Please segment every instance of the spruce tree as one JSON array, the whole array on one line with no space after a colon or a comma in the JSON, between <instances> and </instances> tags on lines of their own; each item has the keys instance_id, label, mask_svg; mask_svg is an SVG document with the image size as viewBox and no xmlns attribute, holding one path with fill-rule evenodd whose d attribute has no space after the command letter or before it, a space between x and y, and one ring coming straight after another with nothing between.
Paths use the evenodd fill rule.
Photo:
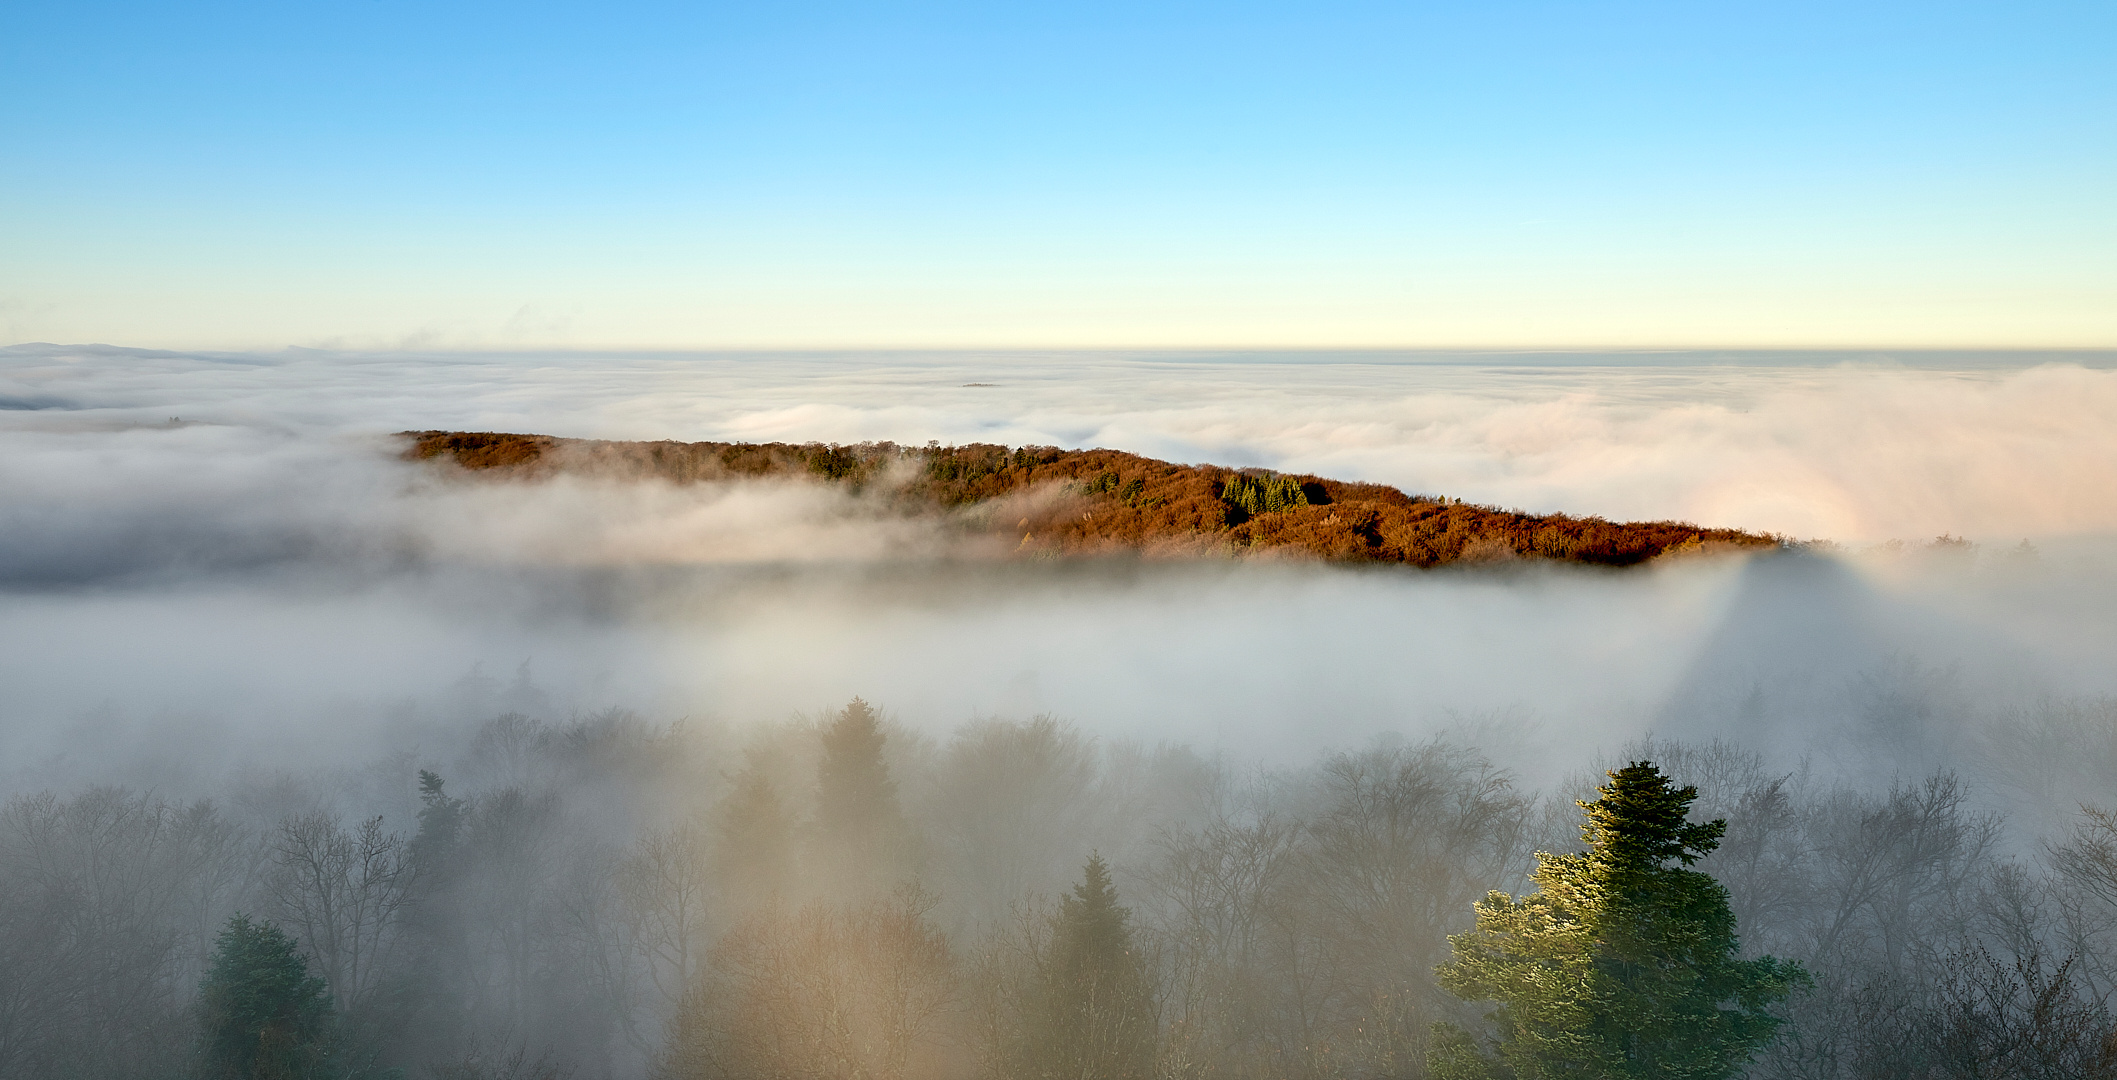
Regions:
<instances>
[{"instance_id":1,"label":"spruce tree","mask_svg":"<svg viewBox=\"0 0 2117 1080\"><path fill-rule=\"evenodd\" d=\"M309 973L307 964L292 938L270 922L255 922L238 913L217 937L217 946L201 984L203 1037L201 1073L213 1080L285 1080L324 1075L333 1019L325 981Z\"/></svg>"},{"instance_id":2,"label":"spruce tree","mask_svg":"<svg viewBox=\"0 0 2117 1080\"><path fill-rule=\"evenodd\" d=\"M883 757L886 737L874 708L857 696L833 717L822 733L823 754L819 766L819 820L826 829L838 832L856 832L871 825L877 814L897 814L896 788Z\"/></svg>"},{"instance_id":3,"label":"spruce tree","mask_svg":"<svg viewBox=\"0 0 2117 1080\"><path fill-rule=\"evenodd\" d=\"M723 871L723 892L736 910L745 912L784 895L791 884L795 821L760 761L752 760L734 779L733 787L716 808L717 856Z\"/></svg>"},{"instance_id":4,"label":"spruce tree","mask_svg":"<svg viewBox=\"0 0 2117 1080\"><path fill-rule=\"evenodd\" d=\"M1768 1010L1808 977L1798 965L1768 957L1742 961L1726 890L1709 875L1688 868L1720 843L1726 822L1690 823L1686 816L1697 789L1676 787L1649 762L1637 762L1610 775L1597 800L1582 803L1584 853L1565 855L1539 853L1534 892L1518 900L1498 891L1476 904L1476 929L1451 938L1455 959L1437 970L1443 987L1469 1001L1495 1001L1496 1038L1488 1047L1452 1025L1438 1025L1428 1063L1440 1078L1723 1080L1736 1074L1773 1035L1781 1021Z\"/></svg>"},{"instance_id":5,"label":"spruce tree","mask_svg":"<svg viewBox=\"0 0 2117 1080\"><path fill-rule=\"evenodd\" d=\"M420 876L430 878L447 873L468 809L464 800L446 795L443 779L433 771L421 769L417 774L421 805L417 813L418 829L412 844L412 856L420 867Z\"/></svg>"},{"instance_id":6,"label":"spruce tree","mask_svg":"<svg viewBox=\"0 0 2117 1080\"><path fill-rule=\"evenodd\" d=\"M472 814L468 801L446 794L443 777L427 769L417 773L421 804L417 816L418 828L410 846L416 881L416 898L403 919L410 960L393 989L397 1014L391 1037L399 1052L414 1056L452 1052L462 1035L471 994L467 976L470 968L468 934L462 910L465 832Z\"/></svg>"},{"instance_id":7,"label":"spruce tree","mask_svg":"<svg viewBox=\"0 0 2117 1080\"><path fill-rule=\"evenodd\" d=\"M1128 909L1120 905L1106 865L1099 855L1090 855L1082 881L1061 902L1043 963L1041 984L1034 995L1021 1052L1020 1072L1024 1075L1069 1080L1143 1080L1153 1074L1157 1034L1149 975L1130 928Z\"/></svg>"},{"instance_id":8,"label":"spruce tree","mask_svg":"<svg viewBox=\"0 0 2117 1080\"><path fill-rule=\"evenodd\" d=\"M822 875L852 893L879 891L895 886L914 869L910 832L883 754L886 741L876 710L856 696L821 732L822 754L818 772L817 828Z\"/></svg>"}]
</instances>

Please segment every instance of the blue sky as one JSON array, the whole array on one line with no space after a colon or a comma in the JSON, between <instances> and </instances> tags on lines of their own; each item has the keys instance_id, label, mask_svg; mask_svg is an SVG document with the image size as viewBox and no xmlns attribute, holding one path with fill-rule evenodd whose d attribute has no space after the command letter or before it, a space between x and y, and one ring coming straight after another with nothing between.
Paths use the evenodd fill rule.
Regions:
<instances>
[{"instance_id":1,"label":"blue sky","mask_svg":"<svg viewBox=\"0 0 2117 1080\"><path fill-rule=\"evenodd\" d=\"M11 8L0 46L0 337L170 346L1329 345L2117 345L2117 8L2107 4L854 4L68 3L34 0Z\"/></svg>"}]
</instances>

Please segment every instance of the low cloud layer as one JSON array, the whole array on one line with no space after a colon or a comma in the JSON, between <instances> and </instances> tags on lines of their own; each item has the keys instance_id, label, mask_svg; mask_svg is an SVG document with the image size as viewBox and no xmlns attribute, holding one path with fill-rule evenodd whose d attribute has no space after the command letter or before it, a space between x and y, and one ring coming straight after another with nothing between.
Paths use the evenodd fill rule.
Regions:
<instances>
[{"instance_id":1,"label":"low cloud layer","mask_svg":"<svg viewBox=\"0 0 2117 1080\"><path fill-rule=\"evenodd\" d=\"M1649 730L1714 734L1741 717L1748 740L1806 747L1856 710L1847 687L1890 664L1920 663L1981 700L2110 693L2102 659L2117 642L2108 534L2117 513L2099 480L2117 473L2117 372L2077 363L1842 364L1831 358L1410 357L826 356L775 357L201 356L28 346L6 353L0 422L0 632L13 756L30 774L173 769L168 737L219 756L300 760L328 744L356 756L459 709L452 686L519 672L558 714L626 704L663 717L774 718L862 693L939 732L976 715L1060 713L1105 736L1178 740L1243 757L1283 760L1383 733L1483 726L1569 759ZM1544 510L1695 520L1860 542L1951 533L1985 540L1981 550L1876 549L1849 562L1820 558L1680 563L1623 575L1558 568L1424 574L1242 564L1083 566L937 562L946 538L821 487L460 483L396 458L389 431L430 426L632 438L975 440L1119 447L1162 457L1293 468Z\"/></svg>"},{"instance_id":2,"label":"low cloud layer","mask_svg":"<svg viewBox=\"0 0 2117 1080\"><path fill-rule=\"evenodd\" d=\"M8 438L37 431L75 446L120 424L166 425L170 416L312 440L414 428L495 429L609 438L1031 443L1119 448L1162 458L1302 470L1510 506L1630 519L1671 518L1855 543L1954 534L1990 542L2117 531L2117 508L2102 479L2117 472L2117 375L2111 354L1648 354L947 354L345 355L304 352L207 356L31 345L7 350L0 372Z\"/></svg>"},{"instance_id":3,"label":"low cloud layer","mask_svg":"<svg viewBox=\"0 0 2117 1080\"><path fill-rule=\"evenodd\" d=\"M2094 891L2063 859L2103 850L2083 803L2106 803L2117 764L2117 522L2105 491L2113 372L2085 364L1842 365L1825 358L1130 358L1102 355L755 357L200 356L28 347L0 360L0 836L8 916L41 987L114 956L91 984L145 992L40 995L0 1038L36 1074L153 1075L194 1041L197 993L220 928L238 911L294 927L358 1044L424 1074L644 1077L679 1052L749 1044L713 1010L823 971L882 924L917 929L933 993L964 995L921 1044L937 1064L905 1075L967 1076L982 1039L963 1023L1016 993L954 964L1037 956L1035 905L1078 882L1093 850L1165 970L1209 973L1163 984L1186 1009L1251 995L1220 1055L1230 1064L1348 1032L1331 1076L1394 1075L1443 1011L1428 976L1486 888L1521 889L1532 851L1569 846L1596 768L1649 756L1706 793L1699 813L1731 819L1726 854L1701 865L1727 882L1746 943L1810 963L1826 983L1888 988L1905 941L1920 965L1993 947L1996 968L2060 942L2103 987L2117 964ZM834 484L494 481L402 459L393 430L492 429L625 438L1048 443L1310 471L1531 508L1742 525L1841 541L1760 554L1671 556L1625 570L1526 561L1425 570L1261 559L994 559L935 519L908 519ZM1799 1021L1866 1047L1898 1044L1823 997ZM1286 941L1225 969L1188 958L1251 956L1224 934L1262 909ZM790 967L755 963L805 927L829 933ZM807 1031L829 1015L774 1004L757 1031ZM1375 1042L1370 1002L1412 1007ZM92 868L117 891L63 891ZM383 907L322 907L355 893Z\"/></svg>"}]
</instances>

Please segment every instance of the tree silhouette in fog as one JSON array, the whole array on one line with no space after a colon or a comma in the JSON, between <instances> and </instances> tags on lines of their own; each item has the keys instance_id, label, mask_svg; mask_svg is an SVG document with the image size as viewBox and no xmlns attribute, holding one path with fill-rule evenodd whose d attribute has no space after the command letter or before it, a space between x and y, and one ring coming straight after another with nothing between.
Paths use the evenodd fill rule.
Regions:
<instances>
[{"instance_id":1,"label":"tree silhouette in fog","mask_svg":"<svg viewBox=\"0 0 2117 1080\"><path fill-rule=\"evenodd\" d=\"M424 768L415 774L421 807L416 813L417 830L409 845L415 888L404 921L409 971L401 976L402 992L395 1015L388 1018L392 1033L416 1054L437 1054L461 1041L469 996L466 928L461 917L462 838L471 813L468 801L447 794L442 776Z\"/></svg>"},{"instance_id":2,"label":"tree silhouette in fog","mask_svg":"<svg viewBox=\"0 0 2117 1080\"><path fill-rule=\"evenodd\" d=\"M1042 966L1041 983L1032 993L1016 1074L1023 1077L1131 1080L1153 1075L1157 1028L1147 964L1134 938L1128 909L1120 905L1107 866L1098 853L1087 860L1082 879L1061 901Z\"/></svg>"},{"instance_id":3,"label":"tree silhouette in fog","mask_svg":"<svg viewBox=\"0 0 2117 1080\"><path fill-rule=\"evenodd\" d=\"M1522 1080L1581 1076L1713 1080L1733 1076L1772 1038L1781 1021L1769 1009L1808 977L1800 966L1770 957L1739 960L1736 926L1725 889L1709 875L1687 867L1717 847L1727 823L1686 821L1698 790L1676 787L1650 762L1638 762L1613 773L1595 801L1583 803L1585 853L1539 856L1535 892L1518 900L1496 891L1476 905L1476 929L1451 938L1455 958L1439 970L1441 985L1466 1000L1495 1002L1496 1040L1488 1057L1462 1029L1441 1025L1430 1057L1433 1074L1446 1078L1507 1077Z\"/></svg>"},{"instance_id":4,"label":"tree silhouette in fog","mask_svg":"<svg viewBox=\"0 0 2117 1080\"><path fill-rule=\"evenodd\" d=\"M733 779L733 785L716 809L716 853L722 870L724 898L738 910L747 911L787 892L793 877L792 857L796 823L792 809L786 805L761 762L752 759Z\"/></svg>"},{"instance_id":5,"label":"tree silhouette in fog","mask_svg":"<svg viewBox=\"0 0 2117 1080\"><path fill-rule=\"evenodd\" d=\"M911 869L912 851L909 827L898 799L897 788L883 755L887 738L875 709L856 696L826 724L821 733L822 756L818 768L816 833L819 876L854 891L878 891L896 885Z\"/></svg>"},{"instance_id":6,"label":"tree silhouette in fog","mask_svg":"<svg viewBox=\"0 0 2117 1080\"><path fill-rule=\"evenodd\" d=\"M333 1017L325 980L309 973L307 964L292 938L275 926L239 914L231 918L217 940L217 946L202 985L203 1075L218 1080L285 1080L322 1074Z\"/></svg>"},{"instance_id":7,"label":"tree silhouette in fog","mask_svg":"<svg viewBox=\"0 0 2117 1080\"><path fill-rule=\"evenodd\" d=\"M412 855L429 877L447 872L447 860L457 844L468 809L466 801L446 795L444 781L437 773L422 769L416 773L421 807L416 814L418 829L412 844Z\"/></svg>"}]
</instances>

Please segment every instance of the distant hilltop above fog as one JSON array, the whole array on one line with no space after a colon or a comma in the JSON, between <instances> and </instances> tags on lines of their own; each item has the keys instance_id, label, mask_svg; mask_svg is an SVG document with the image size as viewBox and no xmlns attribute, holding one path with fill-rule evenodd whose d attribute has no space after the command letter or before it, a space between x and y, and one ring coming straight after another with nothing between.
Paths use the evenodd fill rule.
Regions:
<instances>
[{"instance_id":1,"label":"distant hilltop above fog","mask_svg":"<svg viewBox=\"0 0 2117 1080\"><path fill-rule=\"evenodd\" d=\"M891 443L829 444L599 441L520 434L405 431L407 459L441 461L497 479L536 479L568 473L624 481L657 480L678 483L778 480L832 485L904 517L943 516L1019 555L1109 555L1135 553L1168 557L1252 554L1422 566L1527 559L1619 566L1634 565L1665 554L1781 547L1781 537L1674 522L1622 522L1511 511L1377 485L1250 469L1174 464L1116 451L971 445L911 447Z\"/></svg>"}]
</instances>

